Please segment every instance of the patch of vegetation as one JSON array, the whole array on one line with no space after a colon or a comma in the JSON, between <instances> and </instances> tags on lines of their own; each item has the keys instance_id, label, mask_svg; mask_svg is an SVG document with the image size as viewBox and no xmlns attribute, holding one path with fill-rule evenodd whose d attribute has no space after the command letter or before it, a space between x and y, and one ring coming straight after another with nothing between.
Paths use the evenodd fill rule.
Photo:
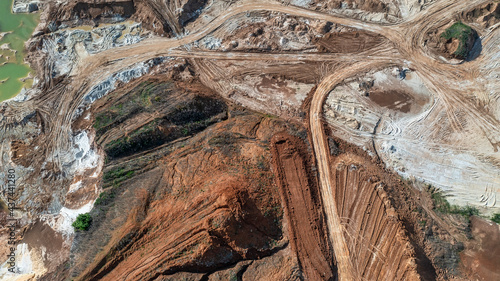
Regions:
<instances>
[{"instance_id":1,"label":"patch of vegetation","mask_svg":"<svg viewBox=\"0 0 500 281\"><path fill-rule=\"evenodd\" d=\"M446 39L446 40L455 39L459 40L459 46L453 54L458 57L462 58L466 58L468 54L468 50L472 47L468 45L469 38L472 36L475 36L474 31L472 28L466 25L459 21L455 23L450 27L445 30L440 36Z\"/></svg>"},{"instance_id":2,"label":"patch of vegetation","mask_svg":"<svg viewBox=\"0 0 500 281\"><path fill-rule=\"evenodd\" d=\"M106 110L97 114L93 126L96 131L98 137L105 133L111 126L115 126L132 117L133 116L142 112L154 112L156 107L161 105L163 100L162 97L171 87L171 83L160 83L144 82L126 94L125 93L126 100L120 99Z\"/></svg>"},{"instance_id":3,"label":"patch of vegetation","mask_svg":"<svg viewBox=\"0 0 500 281\"><path fill-rule=\"evenodd\" d=\"M208 140L208 144L212 146L226 146L231 145L237 142L238 139L242 137L242 135L236 133L236 134L228 132L224 132L222 133L217 135Z\"/></svg>"},{"instance_id":4,"label":"patch of vegetation","mask_svg":"<svg viewBox=\"0 0 500 281\"><path fill-rule=\"evenodd\" d=\"M125 180L130 178L134 176L134 171L132 170L126 170L122 167L119 167L108 171L104 173L103 177L104 183L107 183L113 181L114 183L118 183Z\"/></svg>"},{"instance_id":5,"label":"patch of vegetation","mask_svg":"<svg viewBox=\"0 0 500 281\"><path fill-rule=\"evenodd\" d=\"M477 208L470 206L466 206L464 207L450 204L445 197L441 191L436 191L431 194L435 207L435 209L441 213L446 214L457 214L462 216L468 218L473 215L479 215L479 211Z\"/></svg>"},{"instance_id":6,"label":"patch of vegetation","mask_svg":"<svg viewBox=\"0 0 500 281\"><path fill-rule=\"evenodd\" d=\"M148 124L134 131L128 136L113 140L105 146L105 150L108 156L112 157L116 157L129 155L134 153L140 151L159 145L163 143L165 139L165 134L159 129L160 120L154 120Z\"/></svg>"},{"instance_id":7,"label":"patch of vegetation","mask_svg":"<svg viewBox=\"0 0 500 281\"><path fill-rule=\"evenodd\" d=\"M176 139L192 135L219 121L227 118L227 105L221 100L201 96L197 96L186 103L181 103L174 109L164 116L158 118L118 139L116 139L106 144L104 149L109 157L116 158L131 155L137 152L153 148ZM139 96L138 104L141 104L144 110L152 104L156 103L157 100L161 102L161 96L158 96L155 88L150 85L143 87ZM115 110L114 115L120 112ZM100 120L99 125L103 125Z\"/></svg>"},{"instance_id":8,"label":"patch of vegetation","mask_svg":"<svg viewBox=\"0 0 500 281\"><path fill-rule=\"evenodd\" d=\"M178 106L174 111L165 117L175 125L184 125L190 123L194 123L209 119L209 118L218 114L222 113L227 110L226 104L222 101L217 99L206 97L201 96L197 96L192 100L188 103L182 106Z\"/></svg>"},{"instance_id":9,"label":"patch of vegetation","mask_svg":"<svg viewBox=\"0 0 500 281\"><path fill-rule=\"evenodd\" d=\"M84 213L86 214L79 214L77 218L73 223L72 225L75 229L85 231L89 228L92 221L92 218L90 214L88 213Z\"/></svg>"},{"instance_id":10,"label":"patch of vegetation","mask_svg":"<svg viewBox=\"0 0 500 281\"><path fill-rule=\"evenodd\" d=\"M101 193L94 203L94 206L105 205L107 205L111 200L115 198L116 194L116 187L114 187L109 190L105 191L104 191Z\"/></svg>"},{"instance_id":11,"label":"patch of vegetation","mask_svg":"<svg viewBox=\"0 0 500 281\"><path fill-rule=\"evenodd\" d=\"M98 131L107 126L112 122L112 118L106 114L100 114L96 116L93 126L96 131Z\"/></svg>"},{"instance_id":12,"label":"patch of vegetation","mask_svg":"<svg viewBox=\"0 0 500 281\"><path fill-rule=\"evenodd\" d=\"M270 114L263 114L264 117L270 119L277 119L278 117L274 115Z\"/></svg>"},{"instance_id":13,"label":"patch of vegetation","mask_svg":"<svg viewBox=\"0 0 500 281\"><path fill-rule=\"evenodd\" d=\"M152 94L152 90L154 90L155 86L154 84L148 84L141 90L140 99L141 103L143 107L147 108L153 105L151 100Z\"/></svg>"},{"instance_id":14,"label":"patch of vegetation","mask_svg":"<svg viewBox=\"0 0 500 281\"><path fill-rule=\"evenodd\" d=\"M500 213L495 213L491 218L492 221L498 224L500 224Z\"/></svg>"}]
</instances>

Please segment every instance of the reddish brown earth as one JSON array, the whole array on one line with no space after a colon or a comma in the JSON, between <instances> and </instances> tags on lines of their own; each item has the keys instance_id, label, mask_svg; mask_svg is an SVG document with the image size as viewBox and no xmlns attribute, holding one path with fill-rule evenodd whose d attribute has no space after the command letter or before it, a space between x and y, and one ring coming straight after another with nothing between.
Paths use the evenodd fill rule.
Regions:
<instances>
[{"instance_id":1,"label":"reddish brown earth","mask_svg":"<svg viewBox=\"0 0 500 281\"><path fill-rule=\"evenodd\" d=\"M380 106L400 111L407 114L410 110L413 103L415 102L412 96L404 92L395 90L383 91L379 91L375 90L369 92L369 98L374 102Z\"/></svg>"},{"instance_id":2,"label":"reddish brown earth","mask_svg":"<svg viewBox=\"0 0 500 281\"><path fill-rule=\"evenodd\" d=\"M476 280L481 280L485 281L490 280L500 280L500 226L497 224L475 216L471 218L471 227L473 239L466 245L466 250L461 253L462 262L467 271L469 271L471 279Z\"/></svg>"},{"instance_id":3,"label":"reddish brown earth","mask_svg":"<svg viewBox=\"0 0 500 281\"><path fill-rule=\"evenodd\" d=\"M94 104L93 114L101 123L111 117L111 123L102 128L97 127L97 142L105 151L118 139L133 138L134 132L149 127L152 121L158 119L166 120L161 131L165 138L165 143L127 155L110 156L104 169L102 201L96 204L91 214L94 219L91 227L87 232L78 234L74 243L69 268L56 270L48 279L63 275L82 280L180 280L230 280L239 276L247 280L298 280L303 273L296 255L289 245L289 228L283 222L283 210L280 193L271 164L270 140L279 131L306 135L301 126L250 112L225 102L194 78L181 79L179 75L185 69L176 69L172 75L159 74L153 78L140 79L112 93ZM197 123L191 121L199 117L189 108L201 98L205 99L203 109L197 109L204 119ZM133 177L108 179L109 173L120 170L133 172ZM75 124L75 129L89 129L96 125L81 118ZM205 120L215 120L213 125L198 130L194 126L205 124ZM222 107L223 113L209 109L208 103ZM330 264L323 258L324 271L328 272ZM144 100L146 88L150 95ZM185 125L183 120L192 120Z\"/></svg>"},{"instance_id":4,"label":"reddish brown earth","mask_svg":"<svg viewBox=\"0 0 500 281\"><path fill-rule=\"evenodd\" d=\"M292 248L297 254L301 267L304 271L305 277L309 280L333 280L337 277L333 264L333 258L331 255L331 249L328 244L328 236L326 232L322 210L321 198L317 189L317 184L311 176L311 172L307 163L308 156L306 148L303 141L298 138L283 133L273 137L272 142L272 150L275 163L275 169L283 200L286 207L286 216L290 231L290 237Z\"/></svg>"},{"instance_id":5,"label":"reddish brown earth","mask_svg":"<svg viewBox=\"0 0 500 281\"><path fill-rule=\"evenodd\" d=\"M81 277L82 280L120 280L126 276L134 280L151 280L183 271L206 273L214 272L219 268L236 263L241 260L252 260L272 255L287 245L279 223L282 215L278 191L267 163L270 156L262 142L271 131L284 126L271 120L251 115L231 119L218 125L207 132L199 135L179 146L172 153L149 164L148 170L123 183L120 188L128 191L116 196L114 207L107 211L105 221L122 220L123 224L111 233L112 237ZM101 224L87 234L80 243L82 248L89 237L99 236L101 231L109 233L108 224ZM119 208L123 211L126 206L131 208L126 218L112 217ZM76 259L76 266L86 259L85 248L79 251L83 255Z\"/></svg>"},{"instance_id":6,"label":"reddish brown earth","mask_svg":"<svg viewBox=\"0 0 500 281\"><path fill-rule=\"evenodd\" d=\"M318 47L318 52L346 53L362 52L373 48L385 42L385 38L380 35L364 31L349 31L351 32L333 33L328 33L324 36L315 40L315 43Z\"/></svg>"}]
</instances>

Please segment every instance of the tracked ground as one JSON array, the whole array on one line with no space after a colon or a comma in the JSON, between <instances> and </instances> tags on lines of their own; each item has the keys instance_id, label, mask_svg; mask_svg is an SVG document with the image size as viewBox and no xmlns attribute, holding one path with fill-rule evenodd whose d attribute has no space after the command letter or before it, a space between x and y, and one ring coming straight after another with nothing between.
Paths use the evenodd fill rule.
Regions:
<instances>
[{"instance_id":1,"label":"tracked ground","mask_svg":"<svg viewBox=\"0 0 500 281\"><path fill-rule=\"evenodd\" d=\"M35 261L30 273L46 280L76 278L82 280L298 280L304 277L310 280L433 280L497 275L470 267L477 261L488 262L483 252L467 242L462 230L468 218L436 212L420 182L435 184L446 191L455 204L479 206L486 215L497 209L500 135L498 117L498 4L487 0L461 1L442 0L428 1L190 1L81 1L49 1L40 4L43 13L40 27L28 46L28 59L36 70L39 83L21 99L8 101L0 107L2 167L15 167L19 178L20 222L27 231L24 242L30 245L22 257ZM459 18L476 29L480 37L464 62L439 52L440 34ZM95 220L88 231L75 234L70 224L78 212L90 212ZM41 243L33 233L49 234L48 227L60 234L72 249ZM44 249L62 252L62 259L49 264L40 257ZM457 252L463 244L468 248L465 269L460 272ZM415 179L410 185L396 178L395 172L406 179ZM373 87L367 85L374 81L386 81ZM482 233L478 224L472 223L476 233ZM345 140L364 149L353 149ZM135 23L138 33L128 32ZM8 235L4 222L1 235Z\"/></svg>"}]
</instances>

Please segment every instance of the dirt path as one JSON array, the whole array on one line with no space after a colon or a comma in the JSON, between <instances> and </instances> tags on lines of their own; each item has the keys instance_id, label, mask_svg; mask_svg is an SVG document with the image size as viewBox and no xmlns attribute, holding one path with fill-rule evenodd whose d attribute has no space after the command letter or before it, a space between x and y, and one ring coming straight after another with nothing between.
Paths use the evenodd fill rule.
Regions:
<instances>
[{"instance_id":1,"label":"dirt path","mask_svg":"<svg viewBox=\"0 0 500 281\"><path fill-rule=\"evenodd\" d=\"M344 230L339 220L329 168L327 139L324 133L322 114L323 104L329 92L345 79L370 70L400 64L405 60L409 61L415 69L421 73L426 84L445 105L448 116L453 123L453 128L459 132L462 126L455 115L455 111L458 107L474 122L484 129L492 143L500 143L500 125L494 116L478 107L462 95L442 84L442 81L455 81L476 75L480 61L471 64L453 65L441 61L433 56L423 45L427 31L434 27L447 24L458 11L488 2L485 0L460 1L439 1L406 22L398 25L375 24L310 10L293 6L284 6L276 2L254 1L243 1L231 6L228 10L198 31L191 34L171 39L157 37L145 40L140 43L110 50L88 57L75 67L68 84L61 84L51 89L47 93L21 105L11 105L19 116L24 112L32 112L35 107L42 113L46 126L45 145L47 149L44 154L39 154L42 158L59 149L68 149L68 136L71 131L72 118L90 89L104 78L137 63L162 56L174 56L190 58L202 58L244 60L293 60L316 61L332 60L344 62L344 67L339 68L320 83L312 99L309 120L315 154L320 176L320 189L326 216L327 226L337 262L340 280L359 280L358 273L353 270L352 262L349 257L349 248L343 237ZM258 10L274 11L292 15L323 20L383 35L394 44L394 48L388 47L374 55L369 53L335 55L331 54L303 54L291 56L287 54L265 54L222 52L192 52L174 49L199 40L211 33L235 15ZM51 113L58 112L58 116Z\"/></svg>"},{"instance_id":2,"label":"dirt path","mask_svg":"<svg viewBox=\"0 0 500 281\"><path fill-rule=\"evenodd\" d=\"M310 116L310 128L313 141L313 145L320 177L320 188L327 220L327 224L337 263L340 280L359 280L359 277L354 270L350 258L348 247L344 238L344 230L341 224L337 210L334 190L332 187L332 181L330 173L328 144L323 128L323 121L321 117L324 101L333 87L345 79L370 69L391 65L386 62L374 62L372 63L358 63L345 68L341 71L335 73L326 78L317 88L311 101Z\"/></svg>"},{"instance_id":3,"label":"dirt path","mask_svg":"<svg viewBox=\"0 0 500 281\"><path fill-rule=\"evenodd\" d=\"M296 252L303 270L306 276L307 280L334 280L335 274L332 270L332 261L329 255L329 251L320 218L321 210L321 200L317 193L316 186L312 183L305 164L304 153L304 146L302 140L283 134L273 136L272 145L273 158L276 162L275 168L282 195L283 200L286 207L286 216L288 221L290 232L290 240L293 248Z\"/></svg>"}]
</instances>

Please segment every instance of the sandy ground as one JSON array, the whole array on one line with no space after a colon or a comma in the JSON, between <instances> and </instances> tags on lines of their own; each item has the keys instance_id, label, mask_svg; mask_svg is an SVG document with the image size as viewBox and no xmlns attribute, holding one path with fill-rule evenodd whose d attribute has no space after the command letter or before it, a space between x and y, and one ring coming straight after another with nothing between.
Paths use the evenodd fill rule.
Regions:
<instances>
[{"instance_id":1,"label":"sandy ground","mask_svg":"<svg viewBox=\"0 0 500 281\"><path fill-rule=\"evenodd\" d=\"M57 210L46 219L50 226L69 237L73 234L69 226L79 212L89 211L97 194L95 182L80 182L82 177L100 172L104 161L94 149L90 132L73 132L72 123L94 102L122 85L157 69L173 57L187 58L202 82L222 96L240 105L287 119L304 120L300 107L309 92L311 106L307 116L313 149L318 168L319 185L328 233L335 255L341 280L353 280L357 274L353 267L348 240L343 237L343 228L335 194L334 176L330 170L327 143L323 121L327 121L336 135L365 149L404 177L415 178L442 188L453 203L477 205L485 214L497 211L498 178L500 133L498 105L499 25L485 25L481 30L482 53L477 59L458 64L447 60L426 46L427 33L446 27L461 12L475 6L487 4L486 0L456 1L399 1L386 7L391 12L398 6L405 7L385 18L382 13L385 5L379 1L367 1L369 6L358 6L358 1L343 3L332 1L313 9L314 1L271 2L267 1L221 1L192 12L207 12L187 24L184 32L176 16L180 16L177 1L173 12L168 6L160 16L169 19L171 38L155 36L118 45L110 41L95 53L90 52L80 43L71 42L69 51L75 51L75 59L66 62L59 75L54 75L55 64L41 65L51 51L56 57L66 50L55 41L38 53L42 59L31 58L38 66L41 85L26 94L24 101L12 100L2 105L2 162L16 167L25 181L25 221L37 216L41 210ZM317 42L322 53L314 53L309 44L298 45L283 52L259 53L263 45L255 44L261 31L256 31L250 43L258 49L230 51L223 49L222 38L212 36L222 25L236 17L262 11L268 11L355 28L364 32L327 36ZM312 73L297 79L301 64L317 66ZM15 156L13 143L26 136L26 144ZM348 44L336 49L336 43L344 40L355 42L351 52ZM395 67L412 70L400 81L400 70L393 73ZM198 50L189 47L201 43L207 48ZM269 41L271 48L278 37L260 39ZM68 190L80 196L60 196ZM278 42L283 46L288 38L283 36ZM164 3L153 1L159 11ZM308 32L300 27L295 33Z\"/></svg>"}]
</instances>

